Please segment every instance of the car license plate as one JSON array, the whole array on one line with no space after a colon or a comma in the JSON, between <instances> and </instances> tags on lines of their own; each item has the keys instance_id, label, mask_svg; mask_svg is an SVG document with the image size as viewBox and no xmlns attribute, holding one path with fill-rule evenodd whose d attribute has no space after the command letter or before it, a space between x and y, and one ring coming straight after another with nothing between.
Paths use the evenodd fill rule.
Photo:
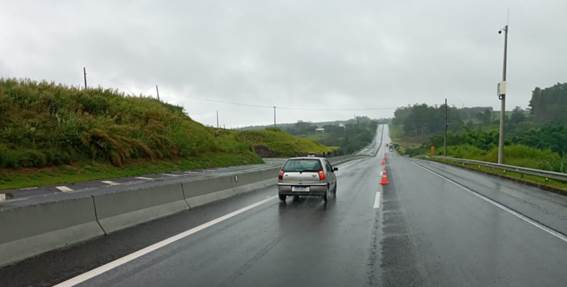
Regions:
<instances>
[{"instance_id":1,"label":"car license plate","mask_svg":"<svg viewBox=\"0 0 567 287\"><path fill-rule=\"evenodd\" d=\"M305 186L292 186L292 192L309 192L309 187Z\"/></svg>"}]
</instances>

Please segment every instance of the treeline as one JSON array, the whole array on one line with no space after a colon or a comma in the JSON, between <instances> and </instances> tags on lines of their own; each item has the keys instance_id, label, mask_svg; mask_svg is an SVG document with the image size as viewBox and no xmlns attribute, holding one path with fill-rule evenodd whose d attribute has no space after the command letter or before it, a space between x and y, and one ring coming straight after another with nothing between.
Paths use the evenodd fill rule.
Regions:
<instances>
[{"instance_id":1,"label":"treeline","mask_svg":"<svg viewBox=\"0 0 567 287\"><path fill-rule=\"evenodd\" d=\"M368 145L374 138L379 121L363 116L351 119L341 123L320 125L308 122L300 121L295 124L283 127L284 130L294 135L310 138L324 145L337 147L335 154L349 154L357 151Z\"/></svg>"},{"instance_id":2,"label":"treeline","mask_svg":"<svg viewBox=\"0 0 567 287\"><path fill-rule=\"evenodd\" d=\"M538 88L534 89L530 103L530 108L525 110L517 107L506 114L505 129L505 163L562 171L567 171L567 84L558 84L551 87L543 89ZM448 107L448 120L447 153L451 156L492 161L496 161L497 156L499 113L488 107L464 108ZM422 154L431 152L431 146L435 146L437 155L443 153L445 105L431 106L422 104L400 108L395 113L392 126L397 141L402 143L403 151L410 155ZM413 146L403 143L412 142Z\"/></svg>"}]
</instances>

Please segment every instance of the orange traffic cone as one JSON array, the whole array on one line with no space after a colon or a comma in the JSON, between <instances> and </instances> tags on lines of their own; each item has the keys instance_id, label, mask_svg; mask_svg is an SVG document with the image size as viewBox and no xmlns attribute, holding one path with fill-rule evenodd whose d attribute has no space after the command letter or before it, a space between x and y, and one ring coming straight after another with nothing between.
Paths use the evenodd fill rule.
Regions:
<instances>
[{"instance_id":1,"label":"orange traffic cone","mask_svg":"<svg viewBox=\"0 0 567 287\"><path fill-rule=\"evenodd\" d=\"M387 174L384 172L383 171L381 178L380 183L382 186L387 185L389 184L389 180Z\"/></svg>"}]
</instances>

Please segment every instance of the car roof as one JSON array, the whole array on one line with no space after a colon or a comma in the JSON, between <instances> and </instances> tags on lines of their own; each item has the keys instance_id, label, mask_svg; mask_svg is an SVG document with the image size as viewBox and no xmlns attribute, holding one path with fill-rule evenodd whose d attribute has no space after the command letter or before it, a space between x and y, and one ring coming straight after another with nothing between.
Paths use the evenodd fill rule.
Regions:
<instances>
[{"instance_id":1,"label":"car roof","mask_svg":"<svg viewBox=\"0 0 567 287\"><path fill-rule=\"evenodd\" d=\"M303 157L294 157L287 159L290 160L306 159L314 159L323 160L326 158L322 157L317 157L305 156Z\"/></svg>"}]
</instances>

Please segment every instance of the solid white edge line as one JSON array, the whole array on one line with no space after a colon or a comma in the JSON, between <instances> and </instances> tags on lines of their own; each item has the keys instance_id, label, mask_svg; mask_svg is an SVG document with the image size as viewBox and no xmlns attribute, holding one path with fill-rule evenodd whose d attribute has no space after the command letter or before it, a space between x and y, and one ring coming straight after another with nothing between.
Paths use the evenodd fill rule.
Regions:
<instances>
[{"instance_id":1,"label":"solid white edge line","mask_svg":"<svg viewBox=\"0 0 567 287\"><path fill-rule=\"evenodd\" d=\"M55 285L53 287L71 287L80 284L97 276L134 260L186 237L208 228L261 205L276 198L278 196L273 196L268 198L247 206L210 221L158 242L139 250L103 265Z\"/></svg>"},{"instance_id":2,"label":"solid white edge line","mask_svg":"<svg viewBox=\"0 0 567 287\"><path fill-rule=\"evenodd\" d=\"M413 164L423 169L432 174L442 178L447 181L452 183L464 190L481 199L515 216L525 222L567 243L567 236L540 223L500 203L467 187L453 180L419 164L413 161Z\"/></svg>"},{"instance_id":3,"label":"solid white edge line","mask_svg":"<svg viewBox=\"0 0 567 287\"><path fill-rule=\"evenodd\" d=\"M145 180L155 180L152 178L147 177L143 177L139 176L141 177L136 177L136 179Z\"/></svg>"}]
</instances>

